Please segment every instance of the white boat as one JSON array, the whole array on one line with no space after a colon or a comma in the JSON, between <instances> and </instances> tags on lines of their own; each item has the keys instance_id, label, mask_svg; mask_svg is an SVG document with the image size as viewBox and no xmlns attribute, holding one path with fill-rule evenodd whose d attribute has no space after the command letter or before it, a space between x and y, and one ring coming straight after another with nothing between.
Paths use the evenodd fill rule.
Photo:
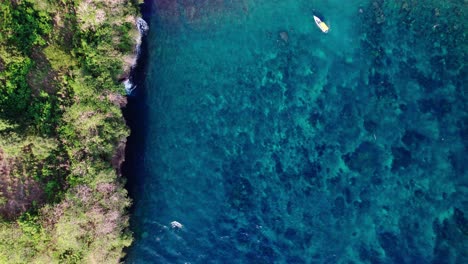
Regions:
<instances>
[{"instance_id":1,"label":"white boat","mask_svg":"<svg viewBox=\"0 0 468 264\"><path fill-rule=\"evenodd\" d=\"M328 33L329 29L329 27L322 21L321 20L321 19L314 15L314 17L313 15L316 24L321 30L322 32L327 33Z\"/></svg>"}]
</instances>

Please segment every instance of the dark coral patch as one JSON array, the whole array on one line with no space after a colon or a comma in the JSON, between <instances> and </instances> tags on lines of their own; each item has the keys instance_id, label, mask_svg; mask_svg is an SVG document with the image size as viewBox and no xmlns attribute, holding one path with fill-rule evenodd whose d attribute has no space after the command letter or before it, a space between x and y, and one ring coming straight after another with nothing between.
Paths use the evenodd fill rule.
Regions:
<instances>
[{"instance_id":1,"label":"dark coral patch","mask_svg":"<svg viewBox=\"0 0 468 264\"><path fill-rule=\"evenodd\" d=\"M380 165L380 155L381 157L380 149L374 143L370 142L363 142L355 151L349 154L344 155L343 159L348 167L352 170L361 173L370 174L374 172Z\"/></svg>"},{"instance_id":2,"label":"dark coral patch","mask_svg":"<svg viewBox=\"0 0 468 264\"><path fill-rule=\"evenodd\" d=\"M401 168L406 168L412 163L412 159L411 152L402 147L393 147L392 150L393 159L392 164L392 171L397 170Z\"/></svg>"}]
</instances>

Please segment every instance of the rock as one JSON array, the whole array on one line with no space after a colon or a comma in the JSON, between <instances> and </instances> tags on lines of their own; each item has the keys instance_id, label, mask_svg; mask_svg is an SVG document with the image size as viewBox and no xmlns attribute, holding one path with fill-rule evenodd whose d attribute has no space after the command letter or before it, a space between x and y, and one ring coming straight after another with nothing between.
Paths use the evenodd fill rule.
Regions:
<instances>
[{"instance_id":1,"label":"rock","mask_svg":"<svg viewBox=\"0 0 468 264\"><path fill-rule=\"evenodd\" d=\"M281 40L285 43L288 43L289 39L289 36L287 31L281 31L280 33L279 31L279 36Z\"/></svg>"},{"instance_id":2,"label":"rock","mask_svg":"<svg viewBox=\"0 0 468 264\"><path fill-rule=\"evenodd\" d=\"M127 98L124 96L120 94L114 93L110 93L106 95L107 99L115 105L120 107L121 108L125 107L127 103Z\"/></svg>"}]
</instances>

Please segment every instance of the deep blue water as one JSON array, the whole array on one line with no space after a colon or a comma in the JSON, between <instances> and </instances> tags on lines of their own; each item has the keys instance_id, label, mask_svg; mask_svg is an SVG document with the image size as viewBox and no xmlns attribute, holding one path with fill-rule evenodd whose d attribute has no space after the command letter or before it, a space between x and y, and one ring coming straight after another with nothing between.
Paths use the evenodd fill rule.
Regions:
<instances>
[{"instance_id":1,"label":"deep blue water","mask_svg":"<svg viewBox=\"0 0 468 264\"><path fill-rule=\"evenodd\" d=\"M467 80L467 9L464 1L396 1L226 0L156 1L148 14L150 28L143 59L146 69L140 69L139 96L130 99L132 135L130 139L126 168L130 192L135 200L131 222L136 241L128 251L126 263L468 263L468 195L467 155L468 145ZM328 34L322 33L312 21L315 12L331 27ZM170 227L173 220L184 225L180 229Z\"/></svg>"}]
</instances>

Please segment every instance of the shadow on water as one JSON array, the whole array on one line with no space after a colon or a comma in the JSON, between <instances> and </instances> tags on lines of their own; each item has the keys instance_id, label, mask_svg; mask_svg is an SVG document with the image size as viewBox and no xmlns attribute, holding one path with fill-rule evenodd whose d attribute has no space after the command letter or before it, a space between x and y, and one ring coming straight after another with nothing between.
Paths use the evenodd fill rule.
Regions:
<instances>
[{"instance_id":1,"label":"shadow on water","mask_svg":"<svg viewBox=\"0 0 468 264\"><path fill-rule=\"evenodd\" d=\"M147 135L148 111L146 101L147 94L145 82L147 72L148 56L147 36L143 36L138 59L137 64L131 73L130 80L136 87L131 94L127 96L128 104L123 110L123 114L127 124L131 131L130 135L127 139L126 151L125 156L125 161L122 166L122 172L127 181L125 186L128 191L133 203L130 209L131 214L135 213L136 204L143 189L144 176L143 159L143 153ZM143 4L140 4L140 12L144 20L150 25L152 11L154 2L146 0ZM131 219L131 228L133 231L136 224Z\"/></svg>"},{"instance_id":2,"label":"shadow on water","mask_svg":"<svg viewBox=\"0 0 468 264\"><path fill-rule=\"evenodd\" d=\"M143 35L140 53L136 66L132 71L130 79L136 87L127 98L128 102L127 106L123 109L123 113L126 120L127 124L131 130L131 133L127 140L126 153L125 161L122 167L123 174L127 179L126 187L131 197L135 199L140 190L137 190L142 187L143 175L141 170L142 158L142 152L145 144L147 129L147 112L146 98L147 94L145 84L148 54L147 41L147 37ZM145 3L140 5L141 12L145 21L149 24L151 15L152 1L145 1Z\"/></svg>"}]
</instances>

